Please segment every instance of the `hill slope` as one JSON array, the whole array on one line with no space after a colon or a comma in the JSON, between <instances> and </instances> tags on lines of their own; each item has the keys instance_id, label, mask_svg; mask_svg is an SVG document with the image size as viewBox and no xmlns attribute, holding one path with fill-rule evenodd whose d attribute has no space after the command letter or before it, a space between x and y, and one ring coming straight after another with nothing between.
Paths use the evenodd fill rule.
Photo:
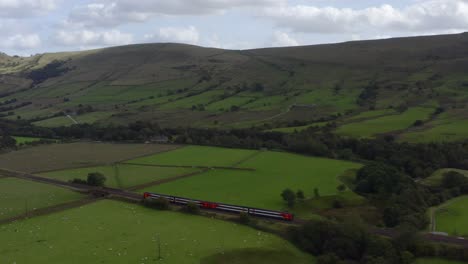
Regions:
<instances>
[{"instance_id":1,"label":"hill slope","mask_svg":"<svg viewBox=\"0 0 468 264\"><path fill-rule=\"evenodd\" d=\"M272 127L308 125L316 121L333 119L340 126L359 126L363 121L364 135L369 136L392 133L405 140L417 141L424 137L428 140L453 140L465 137L463 130L468 125L466 103L468 99L468 34L463 34L351 42L338 44L236 51L167 43L134 45L82 52L47 54L26 58L10 57L0 54L0 114L6 118L24 118L45 126L70 125L75 122L61 113L66 111L78 122L124 123L139 119L155 120L164 126L242 127L267 123ZM402 119L402 124L384 129L369 129L369 124L380 124L374 118L390 118L397 123ZM420 115L412 115L413 112L425 112ZM356 136L356 129L349 135ZM420 119L416 126L411 125ZM347 131L346 127L338 131Z\"/></svg>"}]
</instances>

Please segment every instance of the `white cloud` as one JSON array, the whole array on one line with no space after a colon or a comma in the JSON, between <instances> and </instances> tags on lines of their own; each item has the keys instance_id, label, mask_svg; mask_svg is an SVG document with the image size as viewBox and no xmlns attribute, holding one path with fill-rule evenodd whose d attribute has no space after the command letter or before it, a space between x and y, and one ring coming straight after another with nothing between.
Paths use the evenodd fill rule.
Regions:
<instances>
[{"instance_id":1,"label":"white cloud","mask_svg":"<svg viewBox=\"0 0 468 264\"><path fill-rule=\"evenodd\" d=\"M8 18L28 17L34 15L42 14L55 9L58 4L58 0L0 0L0 16L3 18L10 17Z\"/></svg>"},{"instance_id":2,"label":"white cloud","mask_svg":"<svg viewBox=\"0 0 468 264\"><path fill-rule=\"evenodd\" d=\"M93 3L77 7L69 14L68 22L79 24L90 27L98 27L115 26L132 22L142 22L147 20L156 16L198 15L215 14L220 14L230 9L244 7L258 7L279 6L285 4L287 0L258 0L254 1L250 0L165 0L167 1L160 0L156 1L152 0L141 0L137 1L131 0L114 0L97 3Z\"/></svg>"},{"instance_id":3,"label":"white cloud","mask_svg":"<svg viewBox=\"0 0 468 264\"><path fill-rule=\"evenodd\" d=\"M117 30L104 31L100 32L93 31L87 30L77 30L71 31L61 30L56 33L54 38L56 43L62 46L69 46L92 47L99 47L130 44L133 43L133 37L131 34L123 33Z\"/></svg>"},{"instance_id":4,"label":"white cloud","mask_svg":"<svg viewBox=\"0 0 468 264\"><path fill-rule=\"evenodd\" d=\"M272 20L277 26L290 29L297 32L326 34L347 33L366 33L378 31L405 32L421 32L444 31L456 29L468 29L468 1L464 0L430 0L426 1L418 1L410 5L403 8L396 8L388 4L375 7L371 7L363 9L359 9L328 7L318 7L310 5L285 5L280 7L270 8L266 8L263 13L263 16Z\"/></svg>"},{"instance_id":5,"label":"white cloud","mask_svg":"<svg viewBox=\"0 0 468 264\"><path fill-rule=\"evenodd\" d=\"M0 43L0 47L5 48L17 50L24 50L33 49L38 47L41 45L41 41L40 37L36 34L15 34L17 35L10 36L5 39L1 42Z\"/></svg>"},{"instance_id":6,"label":"white cloud","mask_svg":"<svg viewBox=\"0 0 468 264\"><path fill-rule=\"evenodd\" d=\"M149 41L166 42L171 42L191 44L198 44L200 38L198 30L193 26L187 27L168 27L160 28L156 34L148 34L144 36L145 40Z\"/></svg>"},{"instance_id":7,"label":"white cloud","mask_svg":"<svg viewBox=\"0 0 468 264\"><path fill-rule=\"evenodd\" d=\"M298 46L299 44L299 42L293 38L288 35L287 33L279 31L276 31L274 34L272 46L276 47L291 46Z\"/></svg>"}]
</instances>

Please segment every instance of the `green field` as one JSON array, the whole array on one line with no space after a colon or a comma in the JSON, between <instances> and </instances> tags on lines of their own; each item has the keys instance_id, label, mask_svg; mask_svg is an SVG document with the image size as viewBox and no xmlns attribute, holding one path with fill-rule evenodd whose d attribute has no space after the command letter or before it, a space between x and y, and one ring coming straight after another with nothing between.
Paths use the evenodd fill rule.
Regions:
<instances>
[{"instance_id":1,"label":"green field","mask_svg":"<svg viewBox=\"0 0 468 264\"><path fill-rule=\"evenodd\" d=\"M326 126L329 122L317 122L307 125L303 126L289 127L278 128L270 130L270 131L275 132L292 133L296 131L300 131L305 130L311 127L322 127Z\"/></svg>"},{"instance_id":2,"label":"green field","mask_svg":"<svg viewBox=\"0 0 468 264\"><path fill-rule=\"evenodd\" d=\"M441 183L443 175L447 172L451 171L455 171L459 173L463 174L468 177L468 171L466 170L455 169L449 168L443 168L445 169L440 169L436 171L429 177L423 180L423 183L430 186L439 186Z\"/></svg>"},{"instance_id":3,"label":"green field","mask_svg":"<svg viewBox=\"0 0 468 264\"><path fill-rule=\"evenodd\" d=\"M301 252L288 242L276 236L236 224L198 216L152 210L136 205L106 200L82 207L14 223L0 227L0 257L3 263L156 263L179 264L191 263L216 264L244 263L249 264L292 263L299 264L314 263L313 257ZM158 238L160 242L162 260L158 260Z\"/></svg>"},{"instance_id":4,"label":"green field","mask_svg":"<svg viewBox=\"0 0 468 264\"><path fill-rule=\"evenodd\" d=\"M422 131L418 131L406 133L400 137L400 141L421 142L439 142L446 141L446 142L466 139L468 136L468 120L453 119L449 120L445 120L437 122L429 123L428 128Z\"/></svg>"},{"instance_id":5,"label":"green field","mask_svg":"<svg viewBox=\"0 0 468 264\"><path fill-rule=\"evenodd\" d=\"M455 261L442 259L430 258L420 258L415 261L414 264L463 264L467 262Z\"/></svg>"},{"instance_id":6,"label":"green field","mask_svg":"<svg viewBox=\"0 0 468 264\"><path fill-rule=\"evenodd\" d=\"M179 147L178 145L140 144L118 144L90 142L79 142L67 144L57 144L43 145L31 148L26 148L16 151L0 154L0 168L2 168L24 172L40 172L82 167L87 167L112 164L116 162L167 151L175 149Z\"/></svg>"},{"instance_id":7,"label":"green field","mask_svg":"<svg viewBox=\"0 0 468 264\"><path fill-rule=\"evenodd\" d=\"M144 191L150 191L193 198L271 209L283 209L285 206L280 196L281 192L286 188L290 188L294 190L302 189L307 197L312 197L314 188L318 188L321 196L334 195L338 194L336 188L341 182L336 178L347 170L359 168L361 164L329 159L308 157L294 154L275 152L261 152L260 154L240 164L240 167L256 168L256 171L242 171L214 170L189 178L148 188Z\"/></svg>"},{"instance_id":8,"label":"green field","mask_svg":"<svg viewBox=\"0 0 468 264\"><path fill-rule=\"evenodd\" d=\"M338 128L336 132L341 135L366 138L375 136L376 135L389 132L401 130L408 128L412 126L416 120L424 120L428 119L430 115L434 112L434 108L415 107L409 109L402 114L390 115L368 120L346 124Z\"/></svg>"},{"instance_id":9,"label":"green field","mask_svg":"<svg viewBox=\"0 0 468 264\"><path fill-rule=\"evenodd\" d=\"M16 141L17 146L18 145L27 143L34 142L41 140L41 138L33 137L25 137L15 136L13 137Z\"/></svg>"},{"instance_id":10,"label":"green field","mask_svg":"<svg viewBox=\"0 0 468 264\"><path fill-rule=\"evenodd\" d=\"M460 236L468 236L468 196L463 196L450 200L444 204L438 207L436 213L436 231L445 232L451 235Z\"/></svg>"},{"instance_id":11,"label":"green field","mask_svg":"<svg viewBox=\"0 0 468 264\"><path fill-rule=\"evenodd\" d=\"M103 166L82 168L65 170L49 172L41 174L42 176L67 181L72 180L75 178L86 180L88 173L98 172L103 174L106 178L105 185L110 187L123 188L127 188L146 183L181 175L197 171L195 169L179 168L153 167L120 164L115 166Z\"/></svg>"},{"instance_id":12,"label":"green field","mask_svg":"<svg viewBox=\"0 0 468 264\"><path fill-rule=\"evenodd\" d=\"M179 149L161 154L154 155L128 161L134 163L165 165L184 166L232 166L239 161L256 153L257 152L252 150L234 149L213 147L197 146L188 146Z\"/></svg>"},{"instance_id":13,"label":"green field","mask_svg":"<svg viewBox=\"0 0 468 264\"><path fill-rule=\"evenodd\" d=\"M75 192L49 185L26 181L14 178L2 178L0 181L0 219L4 219L23 214L29 211L72 201L80 199L84 196Z\"/></svg>"}]
</instances>

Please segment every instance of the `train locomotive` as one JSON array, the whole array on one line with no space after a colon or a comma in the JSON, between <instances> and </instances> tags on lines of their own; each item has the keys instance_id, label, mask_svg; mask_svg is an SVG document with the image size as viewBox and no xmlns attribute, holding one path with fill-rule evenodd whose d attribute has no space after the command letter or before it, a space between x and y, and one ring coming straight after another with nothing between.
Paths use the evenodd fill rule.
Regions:
<instances>
[{"instance_id":1,"label":"train locomotive","mask_svg":"<svg viewBox=\"0 0 468 264\"><path fill-rule=\"evenodd\" d=\"M294 215L290 213L286 212L277 211L255 208L233 205L203 201L174 196L152 193L146 192L142 195L144 199L154 199L163 198L169 201L170 203L180 205L185 205L189 203L193 203L204 209L209 209L223 211L233 213L239 213L239 214L243 212L253 216L260 217L269 218L278 220L289 221L293 221Z\"/></svg>"}]
</instances>

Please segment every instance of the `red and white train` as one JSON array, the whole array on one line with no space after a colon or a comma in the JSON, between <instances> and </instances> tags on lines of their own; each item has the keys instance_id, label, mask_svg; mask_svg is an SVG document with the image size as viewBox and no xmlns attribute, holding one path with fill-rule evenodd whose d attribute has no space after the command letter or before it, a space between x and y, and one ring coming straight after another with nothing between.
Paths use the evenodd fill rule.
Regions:
<instances>
[{"instance_id":1,"label":"red and white train","mask_svg":"<svg viewBox=\"0 0 468 264\"><path fill-rule=\"evenodd\" d=\"M294 215L290 213L286 212L277 211L255 208L233 205L203 201L174 196L152 193L146 192L142 195L144 199L154 199L163 198L167 200L171 203L179 205L185 205L189 203L193 203L197 204L200 208L217 210L229 212L234 213L240 213L244 212L250 215L254 216L270 218L278 220L293 221Z\"/></svg>"}]
</instances>

